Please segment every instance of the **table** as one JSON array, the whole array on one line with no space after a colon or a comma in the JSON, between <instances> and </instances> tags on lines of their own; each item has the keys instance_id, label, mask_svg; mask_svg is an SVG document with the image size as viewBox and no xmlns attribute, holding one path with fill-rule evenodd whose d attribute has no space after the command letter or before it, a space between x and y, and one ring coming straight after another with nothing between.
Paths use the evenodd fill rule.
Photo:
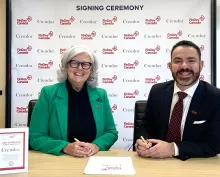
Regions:
<instances>
[{"instance_id":1,"label":"table","mask_svg":"<svg viewBox=\"0 0 220 177\"><path fill-rule=\"evenodd\" d=\"M173 158L165 159L155 159L143 158L136 155L136 153L131 151L129 152L121 150L112 150L110 151L102 152L98 152L97 156L131 156L136 173L135 177L199 177L220 177L220 156L209 158L198 158L190 159L186 161L182 161L178 159ZM1 177L83 177L87 176L83 174L83 172L89 158L75 158L67 155L59 156L51 155L38 152L34 151L29 151L29 173L24 173L1 175ZM89 175L89 177L100 176L102 175ZM114 176L112 175L104 175L107 176Z\"/></svg>"}]
</instances>

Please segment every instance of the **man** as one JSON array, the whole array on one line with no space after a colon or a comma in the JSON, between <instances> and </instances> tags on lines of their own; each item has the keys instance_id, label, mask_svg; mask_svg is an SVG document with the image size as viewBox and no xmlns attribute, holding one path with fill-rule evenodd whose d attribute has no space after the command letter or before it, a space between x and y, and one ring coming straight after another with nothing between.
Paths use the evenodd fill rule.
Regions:
<instances>
[{"instance_id":1,"label":"man","mask_svg":"<svg viewBox=\"0 0 220 177\"><path fill-rule=\"evenodd\" d=\"M183 40L174 45L171 51L171 62L168 63L168 66L171 71L174 80L163 83L156 84L151 88L146 107L144 119L144 124L140 136L144 136L146 142L140 139L137 140L135 146L138 155L143 157L158 158L162 158L175 157L184 160L193 157L211 157L220 153L220 90L204 81L199 81L200 73L205 63L201 59L201 52L198 46L192 42Z\"/></svg>"}]
</instances>

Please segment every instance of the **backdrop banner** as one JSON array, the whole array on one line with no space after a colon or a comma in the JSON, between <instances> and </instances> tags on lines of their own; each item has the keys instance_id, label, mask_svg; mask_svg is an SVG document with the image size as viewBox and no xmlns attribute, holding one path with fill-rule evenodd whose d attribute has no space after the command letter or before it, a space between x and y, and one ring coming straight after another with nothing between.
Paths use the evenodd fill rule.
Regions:
<instances>
[{"instance_id":1,"label":"backdrop banner","mask_svg":"<svg viewBox=\"0 0 220 177\"><path fill-rule=\"evenodd\" d=\"M27 123L28 102L32 99L37 99L43 86L57 83L57 76L56 72L59 67L61 54L73 45L85 45L93 49L99 61L98 77L99 75L99 87L106 89L111 105L112 111L119 135L118 141L114 144L113 148L127 148L132 144L133 138L134 106L136 100L147 100L150 89L153 84L164 82L173 79L167 64L170 60L170 52L173 45L180 40L190 40L196 43L200 47L205 65L201 73L200 79L211 83L211 0L186 0L182 1L172 0L154 0L118 1L106 0L102 1L96 0L91 1L87 0L75 1L61 0L11 0L12 10L12 44L11 48L12 60L11 70L12 74L11 127L26 127Z\"/></svg>"}]
</instances>

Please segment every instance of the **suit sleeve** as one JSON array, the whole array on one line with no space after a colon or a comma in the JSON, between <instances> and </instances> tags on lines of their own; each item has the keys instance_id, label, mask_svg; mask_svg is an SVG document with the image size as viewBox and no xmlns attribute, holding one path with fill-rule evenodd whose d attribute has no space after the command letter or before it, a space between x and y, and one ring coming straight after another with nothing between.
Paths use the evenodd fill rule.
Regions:
<instances>
[{"instance_id":1,"label":"suit sleeve","mask_svg":"<svg viewBox=\"0 0 220 177\"><path fill-rule=\"evenodd\" d=\"M107 95L106 91L104 91L104 104L105 110L104 115L105 123L104 134L93 141L93 143L98 145L100 150L100 151L104 151L109 150L112 145L117 141L118 137L118 130L117 132L113 117L111 109Z\"/></svg>"},{"instance_id":2,"label":"suit sleeve","mask_svg":"<svg viewBox=\"0 0 220 177\"><path fill-rule=\"evenodd\" d=\"M59 155L63 154L62 150L69 142L62 140L56 140L49 136L49 115L50 117L49 110L49 95L47 92L46 87L42 88L40 96L33 110L29 129L29 142L31 147L35 150L37 150L46 153L52 154Z\"/></svg>"},{"instance_id":3,"label":"suit sleeve","mask_svg":"<svg viewBox=\"0 0 220 177\"><path fill-rule=\"evenodd\" d=\"M179 149L179 155L180 156L176 157L182 160L186 160L192 157L211 157L215 156L220 153L220 106L218 103L216 106L216 109L212 109L212 112L215 112L211 114L210 115L208 122L209 121L207 128L204 132L203 139L200 141L183 141L178 144L177 145Z\"/></svg>"}]
</instances>

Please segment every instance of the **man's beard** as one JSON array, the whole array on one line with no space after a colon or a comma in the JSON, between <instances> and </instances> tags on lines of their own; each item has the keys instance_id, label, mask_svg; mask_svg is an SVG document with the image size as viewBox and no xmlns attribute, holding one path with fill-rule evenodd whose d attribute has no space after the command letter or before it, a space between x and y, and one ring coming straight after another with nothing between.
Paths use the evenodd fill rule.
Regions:
<instances>
[{"instance_id":1,"label":"man's beard","mask_svg":"<svg viewBox=\"0 0 220 177\"><path fill-rule=\"evenodd\" d=\"M172 72L173 79L179 84L183 86L188 86L193 84L199 79L200 73L200 68L198 72L194 73L195 72L189 69L181 69L181 70L175 73ZM191 77L187 78L180 78L179 79L178 74L182 72L187 72L192 75Z\"/></svg>"}]
</instances>

